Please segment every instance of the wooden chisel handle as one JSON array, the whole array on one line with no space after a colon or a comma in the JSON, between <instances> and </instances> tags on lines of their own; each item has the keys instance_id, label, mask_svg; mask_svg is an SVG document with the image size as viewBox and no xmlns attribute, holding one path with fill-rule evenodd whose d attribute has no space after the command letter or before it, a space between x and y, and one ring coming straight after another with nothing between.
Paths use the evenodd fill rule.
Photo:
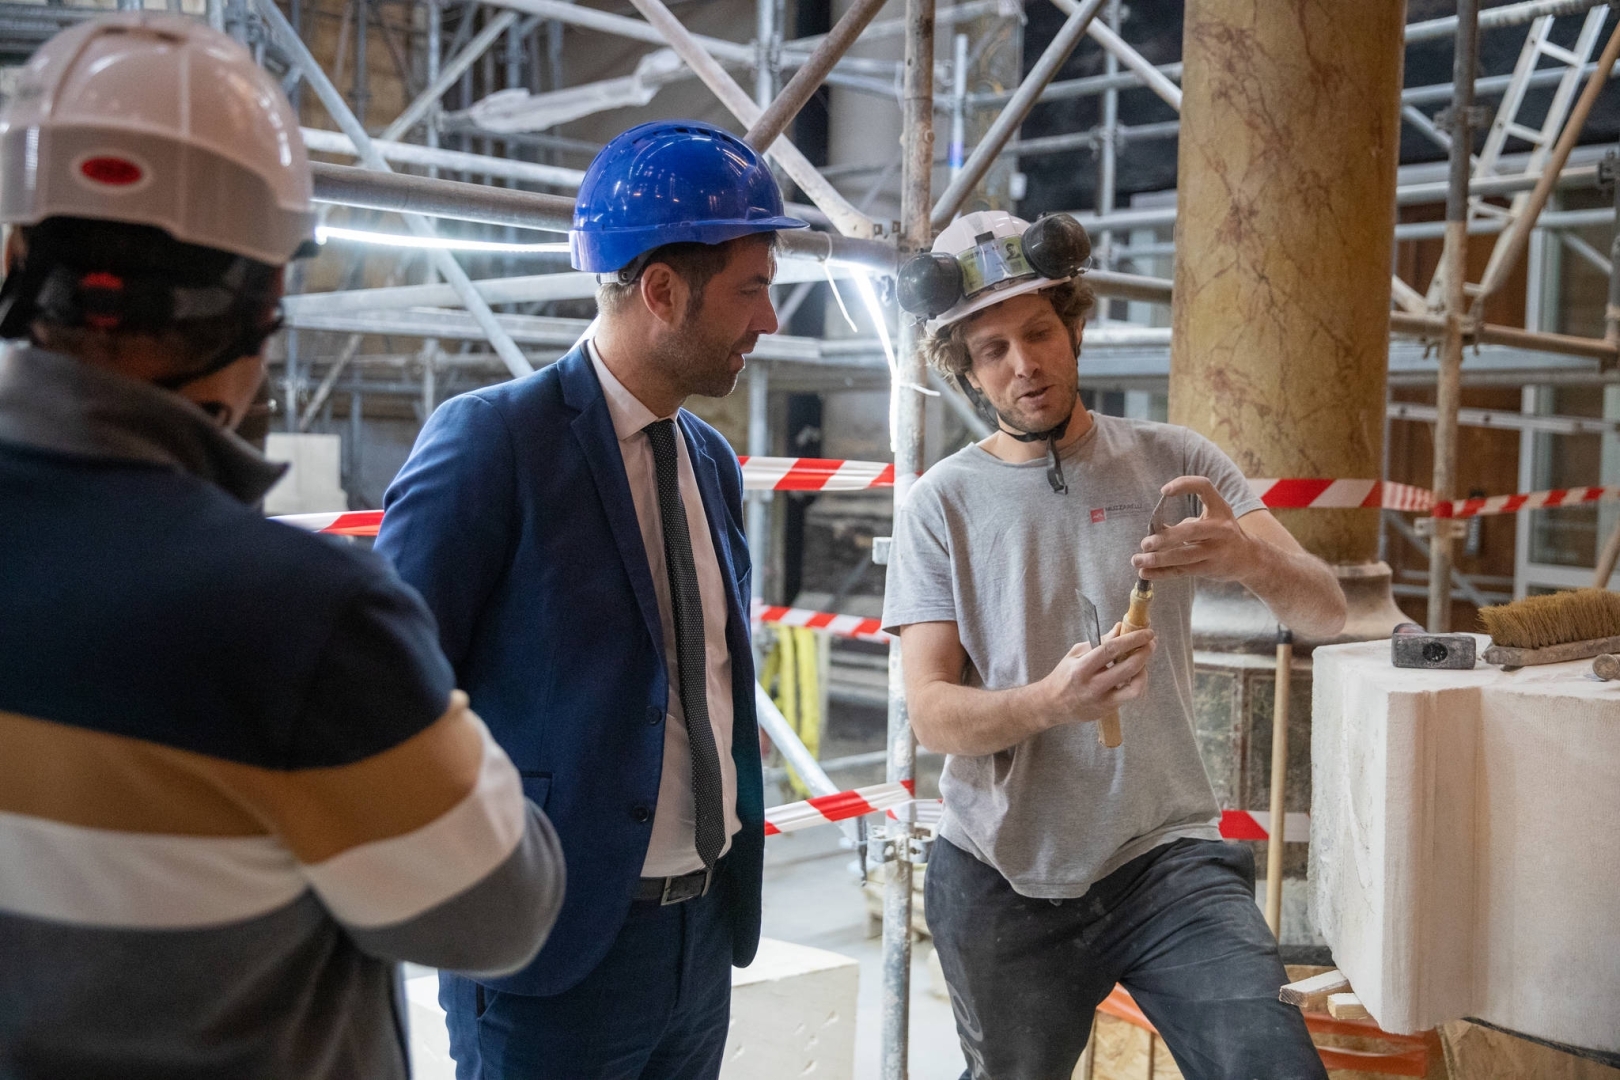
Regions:
<instances>
[{"instance_id":1,"label":"wooden chisel handle","mask_svg":"<svg viewBox=\"0 0 1620 1080\"><path fill-rule=\"evenodd\" d=\"M1149 605L1153 595L1150 583L1140 580L1132 591L1128 611L1123 621L1116 629L1127 632L1149 628ZM1118 711L1117 710L1098 720L1098 739L1105 747L1116 748L1122 744L1123 738Z\"/></svg>"}]
</instances>

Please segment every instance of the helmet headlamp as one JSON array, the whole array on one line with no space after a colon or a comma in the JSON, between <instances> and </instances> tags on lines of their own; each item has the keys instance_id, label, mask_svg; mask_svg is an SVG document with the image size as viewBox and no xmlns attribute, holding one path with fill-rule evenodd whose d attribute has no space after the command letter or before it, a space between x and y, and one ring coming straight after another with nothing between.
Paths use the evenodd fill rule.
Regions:
<instances>
[{"instance_id":1,"label":"helmet headlamp","mask_svg":"<svg viewBox=\"0 0 1620 1080\"><path fill-rule=\"evenodd\" d=\"M997 235L987 232L975 236L973 244L955 255L939 251L921 252L905 262L898 273L897 292L902 309L932 320L963 301L1033 278L1044 278L1055 282L1067 280L1082 272L1091 252L1090 238L1082 225L1069 214L1052 214L1039 219L1018 235Z\"/></svg>"}]
</instances>

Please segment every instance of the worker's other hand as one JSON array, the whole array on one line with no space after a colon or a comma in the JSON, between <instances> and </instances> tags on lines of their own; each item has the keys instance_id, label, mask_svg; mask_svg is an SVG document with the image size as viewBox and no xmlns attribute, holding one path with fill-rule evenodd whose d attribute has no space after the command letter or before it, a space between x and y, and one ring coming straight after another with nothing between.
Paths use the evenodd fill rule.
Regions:
<instances>
[{"instance_id":1,"label":"worker's other hand","mask_svg":"<svg viewBox=\"0 0 1620 1080\"><path fill-rule=\"evenodd\" d=\"M1186 520L1142 540L1141 553L1132 557L1132 564L1139 576L1149 581L1191 576L1197 576L1212 580L1239 580L1251 574L1258 558L1257 543L1243 531L1230 506L1206 476L1182 476L1163 486L1161 493L1167 496L1195 495L1202 501L1203 511L1199 517Z\"/></svg>"},{"instance_id":2,"label":"worker's other hand","mask_svg":"<svg viewBox=\"0 0 1620 1080\"><path fill-rule=\"evenodd\" d=\"M1150 628L1121 634L1117 625L1095 648L1084 642L1074 645L1042 682L1049 696L1050 706L1049 715L1053 726L1084 720L1095 720L1117 711L1122 704L1140 697L1147 685L1147 665L1157 647L1156 635Z\"/></svg>"}]
</instances>

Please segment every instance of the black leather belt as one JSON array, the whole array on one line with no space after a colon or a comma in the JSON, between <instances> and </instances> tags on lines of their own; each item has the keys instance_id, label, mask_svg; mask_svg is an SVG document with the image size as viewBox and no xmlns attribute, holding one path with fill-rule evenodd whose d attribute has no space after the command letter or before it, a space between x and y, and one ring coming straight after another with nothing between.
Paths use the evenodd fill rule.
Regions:
<instances>
[{"instance_id":1,"label":"black leather belt","mask_svg":"<svg viewBox=\"0 0 1620 1080\"><path fill-rule=\"evenodd\" d=\"M697 870L683 875L658 878L641 878L634 896L635 901L651 902L655 901L662 905L675 904L706 895L712 883L713 868Z\"/></svg>"}]
</instances>

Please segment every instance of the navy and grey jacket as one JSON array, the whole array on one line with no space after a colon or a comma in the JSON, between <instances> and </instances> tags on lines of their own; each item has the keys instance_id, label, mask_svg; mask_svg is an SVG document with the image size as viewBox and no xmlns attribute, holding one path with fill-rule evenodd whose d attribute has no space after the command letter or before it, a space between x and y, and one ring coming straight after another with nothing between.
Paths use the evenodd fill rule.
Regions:
<instances>
[{"instance_id":1,"label":"navy and grey jacket","mask_svg":"<svg viewBox=\"0 0 1620 1080\"><path fill-rule=\"evenodd\" d=\"M431 618L419 598L372 555L262 518L252 507L280 472L180 397L46 351L15 347L0 356L0 1076L387 1078L407 1075L397 961L490 973L524 968L542 944L562 902L561 850L544 815L523 797L518 773L454 685Z\"/></svg>"}]
</instances>

